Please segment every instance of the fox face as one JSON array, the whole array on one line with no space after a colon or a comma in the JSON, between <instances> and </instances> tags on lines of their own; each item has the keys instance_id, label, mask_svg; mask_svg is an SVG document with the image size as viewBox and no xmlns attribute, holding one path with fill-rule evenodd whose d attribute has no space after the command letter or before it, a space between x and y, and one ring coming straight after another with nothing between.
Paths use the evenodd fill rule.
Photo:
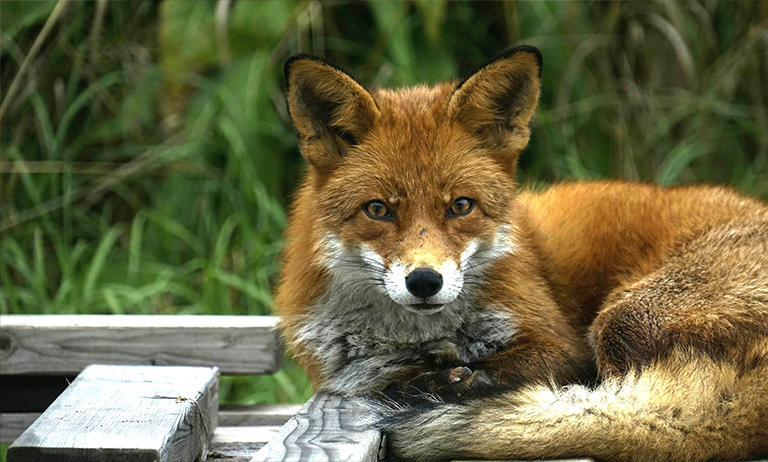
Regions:
<instances>
[{"instance_id":1,"label":"fox face","mask_svg":"<svg viewBox=\"0 0 768 462\"><path fill-rule=\"evenodd\" d=\"M308 171L293 203L281 282L276 300L285 337L316 383L323 382L326 389L355 394L388 383L416 364L431 368L480 360L506 347L515 333L515 323L509 310L494 308L494 294L485 295L487 268L507 258L515 258L521 231L516 224L515 164L529 137L529 124L539 96L541 60L537 49L522 47L504 53L464 81L396 90L367 90L346 74L318 57L296 56L285 65L289 110L298 132L301 152L308 162Z\"/></svg>"},{"instance_id":2,"label":"fox face","mask_svg":"<svg viewBox=\"0 0 768 462\"><path fill-rule=\"evenodd\" d=\"M515 230L513 222L514 174L517 157L529 139L528 125L539 95L540 57L535 49L522 47L497 58L464 82L400 90L366 90L346 74L318 58L298 56L286 63L289 110L298 130L302 153L310 165L309 173L318 238L315 250L317 262L337 276L350 272L377 293L388 298L407 311L426 315L437 313L463 295L486 266L515 249Z\"/></svg>"},{"instance_id":3,"label":"fox face","mask_svg":"<svg viewBox=\"0 0 768 462\"><path fill-rule=\"evenodd\" d=\"M376 138L388 141L351 147L340 166L326 178L327 183L318 196L320 211L326 216L320 220L324 235L318 250L322 264L334 272L349 269L358 273L364 271L372 287L409 311L424 314L436 313L463 293L466 275L477 272L495 258L512 250L513 237L507 218L512 197L512 181L493 161L481 155L472 155L471 148L460 140L438 140L426 149L412 145L422 142L418 138L392 143L389 136ZM350 260L362 265L349 267ZM429 155L420 155L420 148Z\"/></svg>"}]
</instances>

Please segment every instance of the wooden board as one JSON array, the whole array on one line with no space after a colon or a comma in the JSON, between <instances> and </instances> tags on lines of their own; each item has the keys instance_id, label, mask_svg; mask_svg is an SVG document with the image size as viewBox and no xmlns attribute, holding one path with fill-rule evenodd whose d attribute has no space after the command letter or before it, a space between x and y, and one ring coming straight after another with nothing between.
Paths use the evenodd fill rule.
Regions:
<instances>
[{"instance_id":1,"label":"wooden board","mask_svg":"<svg viewBox=\"0 0 768 462\"><path fill-rule=\"evenodd\" d=\"M205 457L209 441L217 427L218 389L218 370L214 368L131 366L108 366L94 365L85 369L72 384L8 449L8 462L79 461L111 461L162 462L191 461Z\"/></svg>"},{"instance_id":2,"label":"wooden board","mask_svg":"<svg viewBox=\"0 0 768 462\"><path fill-rule=\"evenodd\" d=\"M24 432L41 414L40 412L31 412L29 413L0 413L0 444L10 444Z\"/></svg>"},{"instance_id":3,"label":"wooden board","mask_svg":"<svg viewBox=\"0 0 768 462\"><path fill-rule=\"evenodd\" d=\"M249 462L255 453L278 433L280 426L255 426L253 427L219 427L214 434L214 438L211 442L209 454L205 462Z\"/></svg>"},{"instance_id":4,"label":"wooden board","mask_svg":"<svg viewBox=\"0 0 768 462\"><path fill-rule=\"evenodd\" d=\"M243 435L243 443L253 443L252 438L256 438L255 442L265 444L269 439L265 439L261 436L252 437L248 436L249 432L261 435L266 431L270 433L276 433L278 428L284 424L301 409L301 405L295 404L274 404L272 405L224 405L219 407L218 418L219 426L214 435L214 443L228 444L239 442L232 439L234 434ZM42 412L12 412L10 413L0 413L0 444L10 444L17 438L40 416ZM253 450L248 459L254 454Z\"/></svg>"},{"instance_id":5,"label":"wooden board","mask_svg":"<svg viewBox=\"0 0 768 462\"><path fill-rule=\"evenodd\" d=\"M303 405L297 404L266 404L262 405L220 405L219 410L219 427L255 426L272 425L281 426L287 422L291 417L299 412Z\"/></svg>"},{"instance_id":6,"label":"wooden board","mask_svg":"<svg viewBox=\"0 0 768 462\"><path fill-rule=\"evenodd\" d=\"M356 425L360 420L359 412L349 407L346 399L336 395L318 393L312 397L302 409L283 426L275 437L257 453L251 462L297 461L306 462L327 461L340 462L345 461L374 462L379 460L382 446L381 434L378 430L360 428Z\"/></svg>"},{"instance_id":7,"label":"wooden board","mask_svg":"<svg viewBox=\"0 0 768 462\"><path fill-rule=\"evenodd\" d=\"M276 372L282 366L283 352L277 329L277 318L268 316L208 316L116 315L4 315L0 321L0 374L7 375L39 374L56 375L74 375L90 364L163 365L176 365L218 367L222 374L264 374Z\"/></svg>"}]
</instances>

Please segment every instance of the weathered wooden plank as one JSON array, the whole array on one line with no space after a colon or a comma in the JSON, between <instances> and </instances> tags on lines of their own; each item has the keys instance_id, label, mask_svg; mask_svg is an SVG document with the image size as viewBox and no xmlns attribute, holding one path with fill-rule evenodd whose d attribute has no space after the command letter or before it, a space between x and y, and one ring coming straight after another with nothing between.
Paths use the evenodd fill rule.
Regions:
<instances>
[{"instance_id":1,"label":"weathered wooden plank","mask_svg":"<svg viewBox=\"0 0 768 462\"><path fill-rule=\"evenodd\" d=\"M39 374L58 375L77 374L89 364L179 365L217 367L225 374L263 374L276 372L282 366L283 350L276 327L278 318L267 316L215 316L111 315L4 315L0 324L0 373L4 375Z\"/></svg>"},{"instance_id":2,"label":"weathered wooden plank","mask_svg":"<svg viewBox=\"0 0 768 462\"><path fill-rule=\"evenodd\" d=\"M294 415L300 411L303 405L297 404L274 404L270 405L255 405L251 406L239 405L221 405L219 408L219 427L254 426L273 425L280 426L284 424Z\"/></svg>"},{"instance_id":3,"label":"weathered wooden plank","mask_svg":"<svg viewBox=\"0 0 768 462\"><path fill-rule=\"evenodd\" d=\"M284 425L273 439L257 453L252 462L294 461L299 462L333 461L338 462L346 461L371 462L378 461L382 446L382 440L380 432L374 429L359 428L358 424L361 418L360 411L349 406L347 400L341 396L318 393L312 397L302 409Z\"/></svg>"},{"instance_id":4,"label":"weathered wooden plank","mask_svg":"<svg viewBox=\"0 0 768 462\"><path fill-rule=\"evenodd\" d=\"M0 413L0 444L10 444L24 432L41 414L40 412L30 412L28 413Z\"/></svg>"},{"instance_id":5,"label":"weathered wooden plank","mask_svg":"<svg viewBox=\"0 0 768 462\"><path fill-rule=\"evenodd\" d=\"M206 462L246 462L250 461L254 454L278 433L280 426L269 426L219 427L216 431L210 445L210 450Z\"/></svg>"},{"instance_id":6,"label":"weathered wooden plank","mask_svg":"<svg viewBox=\"0 0 768 462\"><path fill-rule=\"evenodd\" d=\"M236 426L218 427L214 434L210 445L245 444L258 443L265 444L275 437L282 426L276 425L264 425L262 426Z\"/></svg>"},{"instance_id":7,"label":"weathered wooden plank","mask_svg":"<svg viewBox=\"0 0 768 462\"><path fill-rule=\"evenodd\" d=\"M265 444L263 443L240 443L238 444L227 444L212 447L208 457L204 462L249 462L254 454Z\"/></svg>"},{"instance_id":8,"label":"weathered wooden plank","mask_svg":"<svg viewBox=\"0 0 768 462\"><path fill-rule=\"evenodd\" d=\"M276 434L278 429L300 410L302 405L294 404L276 404L274 405L255 405L251 406L235 405L224 405L219 407L218 418L219 427L214 434L214 442L223 444L228 443L260 443L264 444ZM11 413L0 413L0 444L10 444L17 438L40 416L42 412L27 412L19 413L13 412ZM235 435L242 435L242 441L234 441ZM269 434L270 438L264 439L265 432ZM255 436L249 436L249 432L255 432ZM248 457L249 460L255 451L254 449Z\"/></svg>"},{"instance_id":9,"label":"weathered wooden plank","mask_svg":"<svg viewBox=\"0 0 768 462\"><path fill-rule=\"evenodd\" d=\"M63 461L112 461L163 462L192 461L205 456L210 438L217 427L218 387L218 370L214 368L131 366L108 366L94 365L85 369L65 392L8 448L8 462Z\"/></svg>"}]
</instances>

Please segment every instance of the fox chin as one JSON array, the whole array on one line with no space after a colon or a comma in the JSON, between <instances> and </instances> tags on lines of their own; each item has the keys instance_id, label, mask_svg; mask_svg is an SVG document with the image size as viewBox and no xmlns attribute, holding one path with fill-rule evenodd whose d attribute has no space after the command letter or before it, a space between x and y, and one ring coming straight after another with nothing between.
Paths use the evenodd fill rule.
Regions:
<instances>
[{"instance_id":1,"label":"fox chin","mask_svg":"<svg viewBox=\"0 0 768 462\"><path fill-rule=\"evenodd\" d=\"M296 55L285 63L288 106L308 168L293 201L275 305L288 346L318 389L356 397L375 415L374 423L388 433L392 453L400 460L443 460L455 458L526 459L584 457L611 460L703 461L713 459L744 459L768 452L768 205L723 187L691 186L670 188L620 181L563 182L535 192L515 183L517 161L528 142L541 87L542 55L535 47L520 46L501 53L464 80L399 89L367 89L331 63L310 55Z\"/></svg>"}]
</instances>

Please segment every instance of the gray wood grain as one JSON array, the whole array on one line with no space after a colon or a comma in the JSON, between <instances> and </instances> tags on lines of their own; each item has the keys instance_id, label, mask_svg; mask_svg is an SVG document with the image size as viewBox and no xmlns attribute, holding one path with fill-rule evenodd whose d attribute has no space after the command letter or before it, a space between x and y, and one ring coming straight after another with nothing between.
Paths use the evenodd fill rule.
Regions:
<instances>
[{"instance_id":1,"label":"gray wood grain","mask_svg":"<svg viewBox=\"0 0 768 462\"><path fill-rule=\"evenodd\" d=\"M0 374L7 375L36 374L61 375L74 375L90 364L176 365L217 367L225 374L263 374L276 372L282 366L283 352L277 329L277 318L268 316L252 316L72 315L4 315L0 321Z\"/></svg>"},{"instance_id":2,"label":"gray wood grain","mask_svg":"<svg viewBox=\"0 0 768 462\"><path fill-rule=\"evenodd\" d=\"M361 417L359 411L350 407L346 399L336 395L318 393L312 397L302 409L283 426L275 437L257 453L252 462L294 461L308 462L325 461L374 462L379 460L382 444L381 433L374 429L358 428Z\"/></svg>"},{"instance_id":3,"label":"gray wood grain","mask_svg":"<svg viewBox=\"0 0 768 462\"><path fill-rule=\"evenodd\" d=\"M260 444L264 445L276 436L282 426L278 425L276 426L268 425L262 425L260 426L251 426L219 427L214 433L211 445L220 445L222 446L234 444ZM249 454L252 458L253 453Z\"/></svg>"},{"instance_id":4,"label":"gray wood grain","mask_svg":"<svg viewBox=\"0 0 768 462\"><path fill-rule=\"evenodd\" d=\"M0 444L10 444L24 432L41 414L40 412L25 412L23 413L0 413Z\"/></svg>"},{"instance_id":5,"label":"gray wood grain","mask_svg":"<svg viewBox=\"0 0 768 462\"><path fill-rule=\"evenodd\" d=\"M266 426L219 427L214 434L214 438L211 442L210 449L206 462L246 462L250 461L254 454L278 433L280 426L274 426L268 425Z\"/></svg>"},{"instance_id":6,"label":"gray wood grain","mask_svg":"<svg viewBox=\"0 0 768 462\"><path fill-rule=\"evenodd\" d=\"M299 412L303 405L295 404L266 404L264 405L221 405L219 408L219 425L222 427L253 426L261 426L265 425L270 426L280 426L286 423L291 417Z\"/></svg>"},{"instance_id":7,"label":"gray wood grain","mask_svg":"<svg viewBox=\"0 0 768 462\"><path fill-rule=\"evenodd\" d=\"M262 428L266 428L269 432L276 433L275 429L283 425L295 414L300 410L301 405L295 404L277 404L273 405L228 405L220 406L218 414L218 422L219 426L214 435L214 442L220 433L227 436L227 442L237 443L231 436L236 433L244 436L242 443L251 442L247 432L253 431L260 432ZM40 416L42 412L24 412L22 413L0 413L0 444L10 444L17 438ZM258 437L258 442L265 443L269 440ZM255 450L247 457L250 459ZM224 444L222 439L219 443Z\"/></svg>"},{"instance_id":8,"label":"gray wood grain","mask_svg":"<svg viewBox=\"0 0 768 462\"><path fill-rule=\"evenodd\" d=\"M218 370L213 368L130 366L108 366L94 365L85 369L70 386L8 449L8 462L66 461L145 461L172 462L191 461L205 457L209 441L217 427L218 389Z\"/></svg>"}]
</instances>

